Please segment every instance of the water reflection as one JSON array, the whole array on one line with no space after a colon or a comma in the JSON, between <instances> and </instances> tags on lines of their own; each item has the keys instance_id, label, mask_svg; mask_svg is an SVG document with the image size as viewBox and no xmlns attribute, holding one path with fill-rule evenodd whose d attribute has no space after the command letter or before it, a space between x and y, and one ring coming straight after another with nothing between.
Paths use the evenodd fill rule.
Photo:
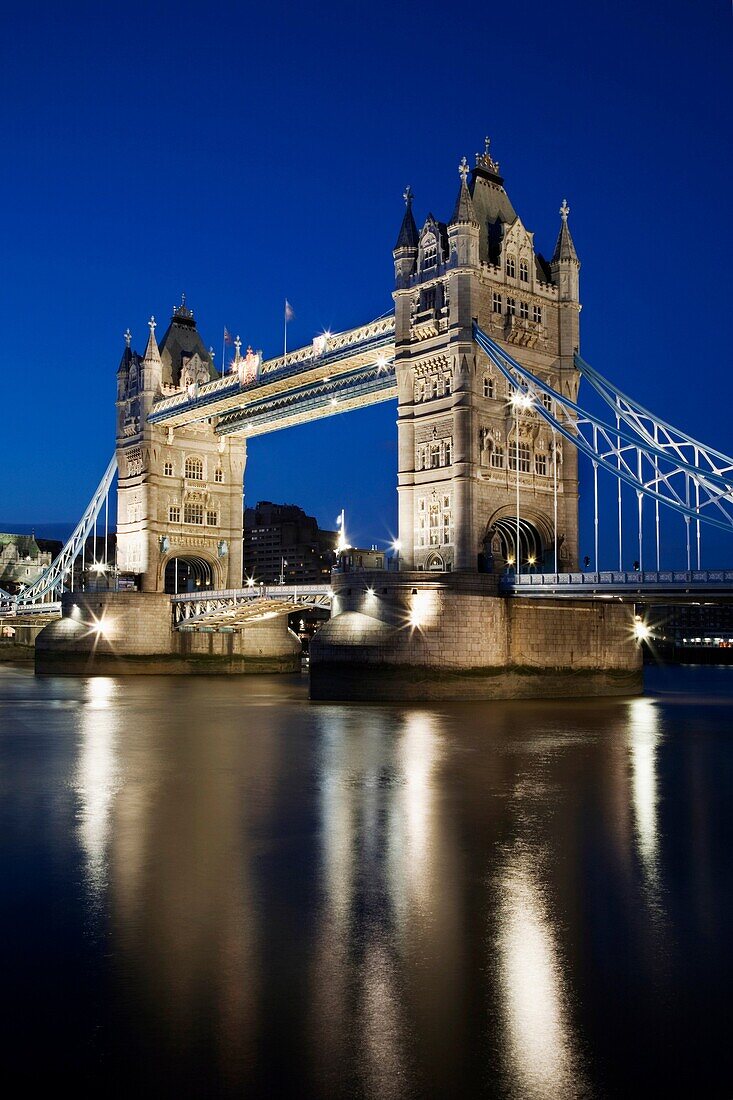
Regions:
<instances>
[{"instance_id":1,"label":"water reflection","mask_svg":"<svg viewBox=\"0 0 733 1100\"><path fill-rule=\"evenodd\" d=\"M79 834L81 846L85 855L87 883L92 894L100 901L109 879L108 852L110 838L112 806L118 786L116 751L118 712L115 707L117 685L112 678L100 677L87 680L81 720L81 742L75 778L75 786L79 801Z\"/></svg>"},{"instance_id":2,"label":"water reflection","mask_svg":"<svg viewBox=\"0 0 733 1100\"><path fill-rule=\"evenodd\" d=\"M33 1041L62 1043L63 1064L95 1077L98 1092L107 1093L112 1072L121 1091L192 1096L274 1095L302 1099L496 1095L529 1098L646 1094L670 1085L654 1037L684 1057L693 1075L714 1063L711 1035L732 978L726 916L733 901L729 852L733 826L726 782L731 766L727 726L715 717L724 733L690 738L689 722L658 700L415 708L311 706L298 680L71 680L57 690L76 705L57 707L51 680L18 688L4 711L0 674L0 820L29 867L27 879L0 846L0 880L14 883L9 926L25 950L3 970L10 997L35 1020L39 1005L53 1005ZM34 933L24 931L44 895L50 899ZM102 975L91 991L77 992L79 974ZM52 918L62 947L48 944Z\"/></svg>"},{"instance_id":3,"label":"water reflection","mask_svg":"<svg viewBox=\"0 0 733 1100\"><path fill-rule=\"evenodd\" d=\"M509 854L499 885L499 922L498 951L510 1063L511 1095L529 1100L560 1097L569 1098L583 1095L584 1087L579 1070L576 1041L569 1013L569 999L562 960L538 869L539 855L519 846Z\"/></svg>"},{"instance_id":4,"label":"water reflection","mask_svg":"<svg viewBox=\"0 0 733 1100\"><path fill-rule=\"evenodd\" d=\"M657 760L661 737L657 704L645 697L630 701L628 739L631 769L631 788L637 847L641 861L650 902L657 908L660 902L659 894L660 886Z\"/></svg>"}]
</instances>

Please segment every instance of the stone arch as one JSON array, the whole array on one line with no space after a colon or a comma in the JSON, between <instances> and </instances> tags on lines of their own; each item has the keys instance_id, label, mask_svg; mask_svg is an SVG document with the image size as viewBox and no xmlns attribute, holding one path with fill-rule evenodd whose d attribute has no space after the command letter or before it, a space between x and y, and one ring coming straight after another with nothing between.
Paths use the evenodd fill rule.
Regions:
<instances>
[{"instance_id":1,"label":"stone arch","mask_svg":"<svg viewBox=\"0 0 733 1100\"><path fill-rule=\"evenodd\" d=\"M552 522L544 513L530 506L523 509L520 504L519 519L519 553L520 568L534 567L541 572L550 562L554 554L554 535ZM482 548L484 560L489 569L502 568L517 561L517 518L515 509L509 503L496 510L490 518L485 529Z\"/></svg>"},{"instance_id":2,"label":"stone arch","mask_svg":"<svg viewBox=\"0 0 733 1100\"><path fill-rule=\"evenodd\" d=\"M161 561L158 573L158 590L175 594L175 592L198 591L223 589L224 585L222 565L214 556L198 548L195 550L173 549Z\"/></svg>"},{"instance_id":3,"label":"stone arch","mask_svg":"<svg viewBox=\"0 0 733 1100\"><path fill-rule=\"evenodd\" d=\"M444 559L440 553L433 552L426 558L424 567L426 571L445 571L446 567Z\"/></svg>"}]
</instances>

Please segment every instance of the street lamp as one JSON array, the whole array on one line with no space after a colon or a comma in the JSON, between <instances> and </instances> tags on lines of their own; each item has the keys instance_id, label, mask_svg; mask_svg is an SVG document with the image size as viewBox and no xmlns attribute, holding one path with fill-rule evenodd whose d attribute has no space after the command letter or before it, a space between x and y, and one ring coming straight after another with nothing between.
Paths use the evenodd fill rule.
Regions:
<instances>
[{"instance_id":1,"label":"street lamp","mask_svg":"<svg viewBox=\"0 0 733 1100\"><path fill-rule=\"evenodd\" d=\"M516 546L515 551L516 559L515 573L518 577L521 572L520 525L520 491L519 440L519 421L520 411L530 409L532 405L532 399L530 395L516 388L509 399L514 412L515 428L515 461L516 483Z\"/></svg>"},{"instance_id":2,"label":"street lamp","mask_svg":"<svg viewBox=\"0 0 733 1100\"><path fill-rule=\"evenodd\" d=\"M399 571L399 557L401 549L401 541L398 539L394 539L391 544L394 555L396 566L396 570L394 571Z\"/></svg>"}]
</instances>

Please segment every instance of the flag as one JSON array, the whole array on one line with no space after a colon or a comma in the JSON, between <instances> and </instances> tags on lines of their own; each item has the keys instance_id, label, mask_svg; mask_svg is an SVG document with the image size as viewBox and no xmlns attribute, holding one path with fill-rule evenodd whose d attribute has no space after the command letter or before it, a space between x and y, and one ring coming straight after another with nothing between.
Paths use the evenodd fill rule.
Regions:
<instances>
[{"instance_id":1,"label":"flag","mask_svg":"<svg viewBox=\"0 0 733 1100\"><path fill-rule=\"evenodd\" d=\"M224 344L233 344L233 339L225 325L224 332Z\"/></svg>"},{"instance_id":2,"label":"flag","mask_svg":"<svg viewBox=\"0 0 733 1100\"><path fill-rule=\"evenodd\" d=\"M294 312L288 300L286 298L285 302L284 315L286 323L290 321L294 318Z\"/></svg>"}]
</instances>

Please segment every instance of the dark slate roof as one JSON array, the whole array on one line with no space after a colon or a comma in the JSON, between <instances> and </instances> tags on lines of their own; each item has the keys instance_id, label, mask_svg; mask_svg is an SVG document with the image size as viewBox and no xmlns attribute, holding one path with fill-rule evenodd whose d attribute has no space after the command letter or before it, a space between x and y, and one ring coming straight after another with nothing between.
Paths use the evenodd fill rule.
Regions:
<instances>
[{"instance_id":1,"label":"dark slate roof","mask_svg":"<svg viewBox=\"0 0 733 1100\"><path fill-rule=\"evenodd\" d=\"M511 225L516 220L517 215L498 175L477 166L472 171L470 188L475 216L480 228L479 255L482 262L496 262L496 247L503 234L503 225ZM497 221L503 224L497 227Z\"/></svg>"},{"instance_id":2,"label":"dark slate roof","mask_svg":"<svg viewBox=\"0 0 733 1100\"><path fill-rule=\"evenodd\" d=\"M536 271L536 277L541 282L548 283L548 284L552 282L552 276L549 262L539 253L535 253Z\"/></svg>"},{"instance_id":3,"label":"dark slate roof","mask_svg":"<svg viewBox=\"0 0 733 1100\"><path fill-rule=\"evenodd\" d=\"M208 351L205 347L198 331L192 311L183 304L174 310L171 321L161 340L159 348L162 365L162 384L178 385L181 371L183 358L190 358L195 352L208 366L211 380L216 379L218 375Z\"/></svg>"},{"instance_id":4,"label":"dark slate roof","mask_svg":"<svg viewBox=\"0 0 733 1100\"><path fill-rule=\"evenodd\" d=\"M417 228L412 211L412 201L410 197L407 202L405 211L397 241L395 246L395 250L405 247L410 248L417 248L419 236Z\"/></svg>"},{"instance_id":5,"label":"dark slate roof","mask_svg":"<svg viewBox=\"0 0 733 1100\"><path fill-rule=\"evenodd\" d=\"M568 260L579 262L578 258L567 221L567 218L563 217L552 260L553 264L559 261Z\"/></svg>"},{"instance_id":6,"label":"dark slate roof","mask_svg":"<svg viewBox=\"0 0 733 1100\"><path fill-rule=\"evenodd\" d=\"M128 371L130 366L133 354L131 349L129 346L124 349L118 369L118 373L124 373Z\"/></svg>"}]
</instances>

